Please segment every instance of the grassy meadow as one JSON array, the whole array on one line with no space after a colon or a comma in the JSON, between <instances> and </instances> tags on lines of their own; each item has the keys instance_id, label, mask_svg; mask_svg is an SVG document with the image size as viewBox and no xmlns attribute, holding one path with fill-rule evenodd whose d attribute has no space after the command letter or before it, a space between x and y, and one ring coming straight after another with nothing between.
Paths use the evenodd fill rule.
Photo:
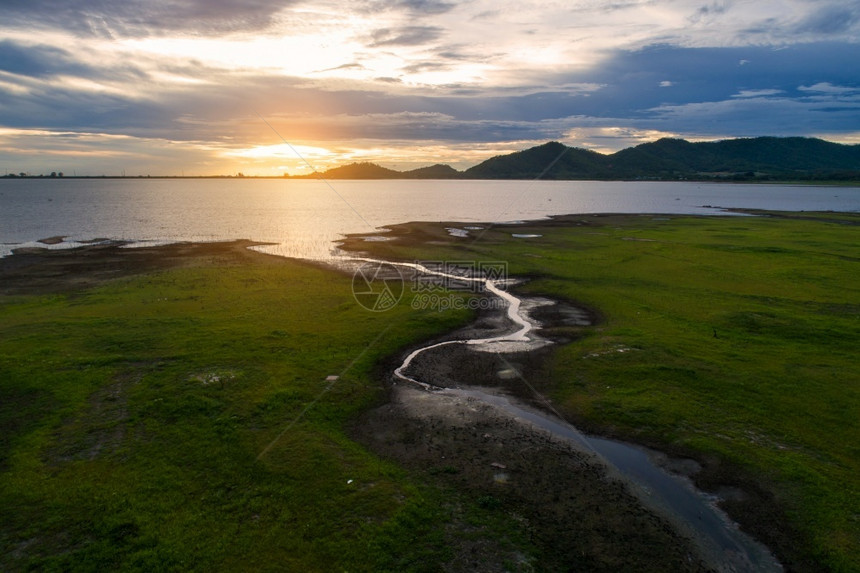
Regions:
<instances>
[{"instance_id":1,"label":"grassy meadow","mask_svg":"<svg viewBox=\"0 0 860 573\"><path fill-rule=\"evenodd\" d=\"M441 225L422 224L396 230L402 240L373 245L383 255L403 259L506 260L512 274L532 278L519 290L579 302L602 316L598 326L569 332L576 342L556 349L541 378L529 381L551 397L572 422L597 432L622 437L704 461L706 470L698 477L702 486L734 485L748 493L727 502L734 515L785 558L791 569L860 571L860 330L860 215L807 213L772 217L596 216L569 217L566 223L538 223L515 227L497 226L465 239L450 238ZM511 233L543 235L536 238L512 238Z\"/></svg>"},{"instance_id":2,"label":"grassy meadow","mask_svg":"<svg viewBox=\"0 0 860 573\"><path fill-rule=\"evenodd\" d=\"M57 294L0 297L0 570L85 571L249 570L342 571L430 570L451 557L443 532L453 516L443 491L419 485L402 470L378 459L347 438L344 427L356 414L385 399L375 364L403 347L458 325L469 317L462 313L417 312L404 305L383 314L366 311L352 299L351 278L288 260L259 256L239 265L212 262L120 279L97 287ZM492 527L494 517L467 498L457 514L476 520L475 528Z\"/></svg>"},{"instance_id":3,"label":"grassy meadow","mask_svg":"<svg viewBox=\"0 0 860 573\"><path fill-rule=\"evenodd\" d=\"M451 537L493 538L534 560L540 551L530 545L527 526L488 504L385 462L348 438L348 426L361 413L385 400L378 364L407 347L469 321L466 311L414 311L405 299L393 310L377 314L361 308L351 296L351 278L294 261L256 255L237 262L200 258L194 264L112 280L96 286L46 294L0 295L0 570L147 571L186 570L435 571L453 559ZM573 422L587 429L629 439L702 461L701 486L733 486L728 509L795 570L857 571L860 560L860 364L860 284L857 215L805 214L795 217L577 216L561 222L492 227L476 238L451 238L441 223L395 227L399 241L360 244L382 256L407 260L508 261L510 274L530 277L520 290L578 302L600 315L599 325L557 328L575 341L557 348L532 382ZM539 234L536 238L513 238L510 233Z\"/></svg>"}]
</instances>

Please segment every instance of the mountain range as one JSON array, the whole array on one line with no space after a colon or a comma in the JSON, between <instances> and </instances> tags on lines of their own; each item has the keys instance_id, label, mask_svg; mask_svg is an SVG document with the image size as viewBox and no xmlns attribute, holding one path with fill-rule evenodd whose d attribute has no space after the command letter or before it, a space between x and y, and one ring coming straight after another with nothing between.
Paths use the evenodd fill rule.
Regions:
<instances>
[{"instance_id":1,"label":"mountain range","mask_svg":"<svg viewBox=\"0 0 860 573\"><path fill-rule=\"evenodd\" d=\"M680 139L665 138L608 154L569 146L554 141L514 153L493 157L464 171L440 164L408 171L397 171L371 163L355 163L296 178L356 179L533 179L556 180L717 180L758 181L779 180L816 181L825 180L860 181L860 146L835 143L815 138L791 137L759 137L695 143Z\"/></svg>"}]
</instances>

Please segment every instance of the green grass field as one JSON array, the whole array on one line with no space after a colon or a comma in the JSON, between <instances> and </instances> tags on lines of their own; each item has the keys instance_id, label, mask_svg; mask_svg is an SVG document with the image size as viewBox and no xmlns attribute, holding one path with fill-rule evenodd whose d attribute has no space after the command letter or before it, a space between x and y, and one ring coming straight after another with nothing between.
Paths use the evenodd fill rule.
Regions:
<instances>
[{"instance_id":1,"label":"green grass field","mask_svg":"<svg viewBox=\"0 0 860 573\"><path fill-rule=\"evenodd\" d=\"M388 256L410 259L507 260L512 274L533 277L521 290L580 302L603 316L600 325L580 333L581 340L557 349L541 386L575 422L597 431L729 464L724 473L740 469L739 476L717 476L722 481L752 479L779 510L772 518L785 520L800 536L771 540L811 570L860 571L860 240L857 214L801 214L797 218L743 217L581 216L567 226L494 227L477 239L453 239L427 225L411 233L406 244L380 243ZM540 238L512 239L511 232L542 234ZM752 523L761 532L779 524ZM429 240L446 242L449 246L425 247ZM743 501L735 504L743 515Z\"/></svg>"},{"instance_id":2,"label":"green grass field","mask_svg":"<svg viewBox=\"0 0 860 573\"><path fill-rule=\"evenodd\" d=\"M452 518L441 491L416 484L405 472L378 459L348 439L343 428L357 414L385 398L380 380L372 375L377 361L409 344L454 327L469 318L461 313L416 312L404 306L386 313L369 313L353 301L349 278L288 260L235 265L211 264L122 279L94 289L60 295L0 297L0 566L0 570L91 571L239 570L354 571L430 570L450 557L442 526ZM324 379L332 374L342 376L333 384ZM476 519L486 513L474 502Z\"/></svg>"},{"instance_id":3,"label":"green grass field","mask_svg":"<svg viewBox=\"0 0 860 573\"><path fill-rule=\"evenodd\" d=\"M349 439L345 429L358 414L385 399L376 369L380 360L470 319L465 312L414 311L406 301L387 313L369 313L353 301L348 277L291 261L257 258L238 265L213 262L115 280L98 287L59 295L0 296L0 570L92 571L232 570L373 571L436 570L451 558L451 534L505 538L528 555L527 532L502 513L379 459ZM576 424L692 456L724 469L713 482L759 487L775 511L743 511L750 500L734 502L738 514L754 520L769 515L780 523L750 523L799 570L857 571L860 560L860 365L860 284L857 216L804 214L804 218L584 216L566 226L494 227L477 240L450 238L442 225L413 225L407 242L365 243L382 254L402 259L508 261L511 274L531 277L522 290L580 302L601 315L599 325L571 332L581 338L555 350L540 379L533 380ZM512 239L511 232L542 234L542 238Z\"/></svg>"}]
</instances>

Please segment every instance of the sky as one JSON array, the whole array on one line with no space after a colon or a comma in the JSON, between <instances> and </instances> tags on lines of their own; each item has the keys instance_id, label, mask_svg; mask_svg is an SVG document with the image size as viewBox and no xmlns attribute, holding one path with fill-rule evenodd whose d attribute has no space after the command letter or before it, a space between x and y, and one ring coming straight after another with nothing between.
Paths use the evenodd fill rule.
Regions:
<instances>
[{"instance_id":1,"label":"sky","mask_svg":"<svg viewBox=\"0 0 860 573\"><path fill-rule=\"evenodd\" d=\"M820 137L835 142L860 143L860 0L599 0L535 1L487 0L355 0L347 2L287 0L0 0L0 172L73 175L264 175L301 174L354 162L371 161L400 171L443 162L462 170L487 158L553 140L606 153L669 136L698 141L767 135Z\"/></svg>"}]
</instances>

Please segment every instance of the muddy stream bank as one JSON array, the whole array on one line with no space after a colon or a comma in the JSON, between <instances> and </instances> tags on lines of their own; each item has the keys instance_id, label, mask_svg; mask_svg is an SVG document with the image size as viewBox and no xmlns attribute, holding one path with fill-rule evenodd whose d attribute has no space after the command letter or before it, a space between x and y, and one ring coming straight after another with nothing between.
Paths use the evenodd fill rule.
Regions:
<instances>
[{"instance_id":1,"label":"muddy stream bank","mask_svg":"<svg viewBox=\"0 0 860 573\"><path fill-rule=\"evenodd\" d=\"M700 468L694 460L676 459L631 444L586 434L564 420L530 382L541 375L541 367L552 345L561 342L545 334L556 326L586 328L595 321L589 311L548 299L516 296L505 283L477 277L469 279L481 285L486 296L505 301L497 310L482 312L475 323L438 341L414 349L397 363L388 365L391 402L366 414L354 427L355 436L376 451L414 469L426 471L483 499L490 496L526 522L537 546L543 548L539 569L733 571L782 571L782 567L765 546L748 536L716 505L721 498L696 489L690 477ZM452 570L504 570L501 564L517 557L486 541L474 547L461 548L456 553L463 562ZM393 263L411 270L445 277L441 271L410 263ZM372 259L355 259L357 265Z\"/></svg>"}]
</instances>

